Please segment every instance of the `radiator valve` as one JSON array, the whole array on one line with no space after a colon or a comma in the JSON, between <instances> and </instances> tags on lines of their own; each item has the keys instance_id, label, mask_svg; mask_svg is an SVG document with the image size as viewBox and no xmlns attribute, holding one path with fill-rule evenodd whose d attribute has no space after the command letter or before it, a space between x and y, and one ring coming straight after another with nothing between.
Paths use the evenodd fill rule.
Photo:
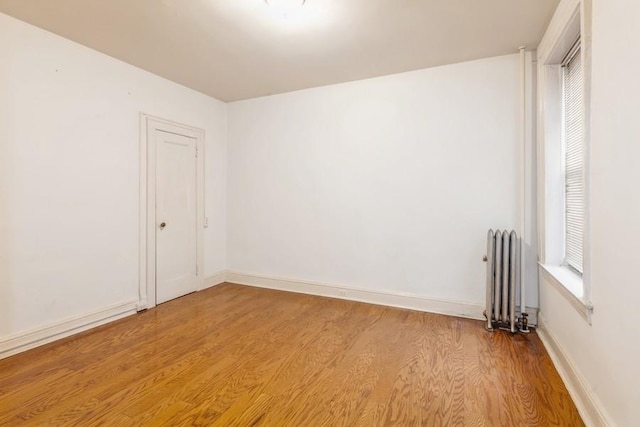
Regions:
<instances>
[{"instance_id":1,"label":"radiator valve","mask_svg":"<svg viewBox=\"0 0 640 427\"><path fill-rule=\"evenodd\" d=\"M524 312L526 313L522 313L520 320L520 326L519 331L522 333L529 333L530 331L528 327L528 313Z\"/></svg>"}]
</instances>

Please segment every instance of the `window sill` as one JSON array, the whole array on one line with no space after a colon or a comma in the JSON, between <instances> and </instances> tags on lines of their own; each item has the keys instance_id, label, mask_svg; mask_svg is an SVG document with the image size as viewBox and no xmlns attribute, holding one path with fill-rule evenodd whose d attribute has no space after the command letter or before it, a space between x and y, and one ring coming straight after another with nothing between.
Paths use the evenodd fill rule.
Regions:
<instances>
[{"instance_id":1,"label":"window sill","mask_svg":"<svg viewBox=\"0 0 640 427\"><path fill-rule=\"evenodd\" d=\"M566 267L558 266L546 265L539 263L541 275L571 304L586 321L591 325L591 316L593 311L593 307L591 303L584 300L583 291L584 289L582 277Z\"/></svg>"}]
</instances>

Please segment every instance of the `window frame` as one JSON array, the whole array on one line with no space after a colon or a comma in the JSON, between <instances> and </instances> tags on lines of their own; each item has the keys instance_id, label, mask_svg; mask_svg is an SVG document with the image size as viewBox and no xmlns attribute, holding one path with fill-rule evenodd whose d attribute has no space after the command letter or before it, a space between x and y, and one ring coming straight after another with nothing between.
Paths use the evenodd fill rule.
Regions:
<instances>
[{"instance_id":1,"label":"window frame","mask_svg":"<svg viewBox=\"0 0 640 427\"><path fill-rule=\"evenodd\" d=\"M590 110L591 0L562 0L538 48L537 55L538 99L538 219L539 265L540 275L553 285L590 325L593 307L590 302L591 292L590 280L589 171ZM583 234L583 271L582 275L567 266L565 256L566 239L565 230L565 178L563 144L563 72L561 66L563 60L578 38L582 39L580 53L583 70L584 104L583 150L584 155Z\"/></svg>"}]
</instances>

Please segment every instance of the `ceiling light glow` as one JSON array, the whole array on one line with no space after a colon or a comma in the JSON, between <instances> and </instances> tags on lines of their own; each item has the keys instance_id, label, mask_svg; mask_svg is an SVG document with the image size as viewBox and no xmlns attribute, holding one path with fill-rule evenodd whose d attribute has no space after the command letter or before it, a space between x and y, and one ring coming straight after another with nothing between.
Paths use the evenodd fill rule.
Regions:
<instances>
[{"instance_id":1,"label":"ceiling light glow","mask_svg":"<svg viewBox=\"0 0 640 427\"><path fill-rule=\"evenodd\" d=\"M279 15L286 17L290 15L298 12L304 4L306 0L265 0L265 3L270 6L273 11Z\"/></svg>"}]
</instances>

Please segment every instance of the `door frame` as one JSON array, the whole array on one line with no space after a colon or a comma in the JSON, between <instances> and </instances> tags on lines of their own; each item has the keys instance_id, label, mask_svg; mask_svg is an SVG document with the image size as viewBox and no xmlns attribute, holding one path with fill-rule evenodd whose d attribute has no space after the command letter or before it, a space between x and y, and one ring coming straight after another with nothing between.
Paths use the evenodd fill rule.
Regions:
<instances>
[{"instance_id":1,"label":"door frame","mask_svg":"<svg viewBox=\"0 0 640 427\"><path fill-rule=\"evenodd\" d=\"M201 290L203 286L204 255L203 250L203 236L205 212L204 183L204 149L205 131L201 129L146 114L140 112L140 162L139 238L139 298L137 306L138 312L156 306L156 162L156 144L155 131L158 130L194 138L196 142L196 260L196 290Z\"/></svg>"}]
</instances>

